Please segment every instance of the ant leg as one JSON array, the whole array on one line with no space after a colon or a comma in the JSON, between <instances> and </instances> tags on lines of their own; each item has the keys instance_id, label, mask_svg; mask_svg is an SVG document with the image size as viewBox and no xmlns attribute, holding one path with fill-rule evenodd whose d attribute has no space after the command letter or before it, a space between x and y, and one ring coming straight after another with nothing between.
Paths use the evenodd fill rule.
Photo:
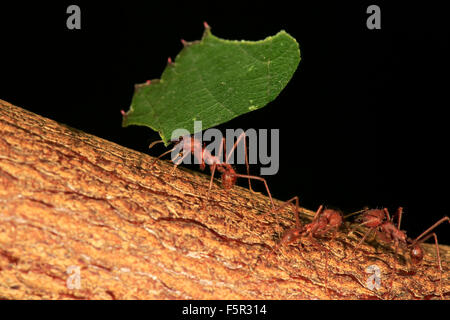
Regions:
<instances>
[{"instance_id":1,"label":"ant leg","mask_svg":"<svg viewBox=\"0 0 450 320\"><path fill-rule=\"evenodd\" d=\"M225 162L228 163L229 159L234 151L237 147L240 142L241 138L242 140L243 138L244 142L245 162L247 171L247 175L250 176L249 166L248 159L247 148L246 137L245 132L241 132L243 133L240 135L227 156ZM252 193L255 193L251 186L251 179L249 178L248 177L249 189Z\"/></svg>"},{"instance_id":2,"label":"ant leg","mask_svg":"<svg viewBox=\"0 0 450 320\"><path fill-rule=\"evenodd\" d=\"M319 243L316 239L317 238L312 237L310 233L310 235L311 242L314 246L318 247L322 255L322 253L324 250L326 254L325 263L325 277L324 281L325 287L325 292L328 293L328 262L330 251L323 245ZM319 274L316 268L316 272L320 278Z\"/></svg>"},{"instance_id":3,"label":"ant leg","mask_svg":"<svg viewBox=\"0 0 450 320\"><path fill-rule=\"evenodd\" d=\"M350 217L354 215L361 214L359 213L366 212L368 209L368 207L364 207L363 209L356 211L352 213L348 214L344 216L343 217L344 221L345 220ZM356 229L356 226L352 226L349 231L348 234L353 234Z\"/></svg>"},{"instance_id":4,"label":"ant leg","mask_svg":"<svg viewBox=\"0 0 450 320\"><path fill-rule=\"evenodd\" d=\"M212 164L207 164L211 166L212 165L211 170L211 176L208 190L207 194L206 201L209 201L210 193L212 188L215 172L218 164L217 161L219 161L219 165L221 163L222 149L223 148L224 150L225 146L225 143L224 145L225 138L222 138L221 144L219 148L218 156L218 160L212 163ZM202 156L204 159L203 153Z\"/></svg>"},{"instance_id":5,"label":"ant leg","mask_svg":"<svg viewBox=\"0 0 450 320\"><path fill-rule=\"evenodd\" d=\"M425 241L432 236L434 236L438 262L438 264L440 272L440 278L441 298L442 296L442 268L440 256L439 247L437 237L435 233L427 234L430 232L439 225L445 222L446 221L450 222L450 218L447 216L445 216L439 220L434 224L417 237L411 244L411 246L421 243Z\"/></svg>"},{"instance_id":6,"label":"ant leg","mask_svg":"<svg viewBox=\"0 0 450 320\"><path fill-rule=\"evenodd\" d=\"M332 251L324 247L326 251L325 268L326 272L325 277L325 291L328 292L328 261L330 257L331 252ZM335 228L332 238L330 240L331 244L333 242L336 237L338 233L338 228Z\"/></svg>"},{"instance_id":7,"label":"ant leg","mask_svg":"<svg viewBox=\"0 0 450 320\"><path fill-rule=\"evenodd\" d=\"M246 139L244 136L244 145L245 155L245 159L246 165L247 175L250 175L248 157L247 150ZM251 181L252 180L248 179L249 186L249 190L253 193L255 193L251 186Z\"/></svg>"},{"instance_id":8,"label":"ant leg","mask_svg":"<svg viewBox=\"0 0 450 320\"><path fill-rule=\"evenodd\" d=\"M371 229L367 232L366 233L363 237L355 247L353 250L352 255L356 252L356 250L359 246L371 232L375 230L375 228L369 228Z\"/></svg>"},{"instance_id":9,"label":"ant leg","mask_svg":"<svg viewBox=\"0 0 450 320\"><path fill-rule=\"evenodd\" d=\"M400 230L400 228L402 217L403 211L403 207L399 207L397 210L397 214L396 215L398 216L398 220L397 229Z\"/></svg>"},{"instance_id":10,"label":"ant leg","mask_svg":"<svg viewBox=\"0 0 450 320\"><path fill-rule=\"evenodd\" d=\"M185 154L178 160L177 161L174 165L173 170L172 168L171 174L173 174L177 167L184 159L185 158L190 154L188 153Z\"/></svg>"},{"instance_id":11,"label":"ant leg","mask_svg":"<svg viewBox=\"0 0 450 320\"><path fill-rule=\"evenodd\" d=\"M212 167L211 171L211 175L209 187L208 192L209 194L209 192L212 188L213 181L216 168L216 164L213 164Z\"/></svg>"},{"instance_id":12,"label":"ant leg","mask_svg":"<svg viewBox=\"0 0 450 320\"><path fill-rule=\"evenodd\" d=\"M235 176L237 177L253 179L261 181L264 183L265 187L271 203L272 207L272 212L275 212L275 207L274 202L272 197L267 183L265 179L257 176L246 175L238 174L236 172ZM280 225L278 217L278 215L275 215L276 217L277 222L278 226ZM267 215L268 212L267 211L264 215L264 216Z\"/></svg>"},{"instance_id":13,"label":"ant leg","mask_svg":"<svg viewBox=\"0 0 450 320\"><path fill-rule=\"evenodd\" d=\"M225 138L222 138L221 145L219 148L219 152L218 157L219 160L222 164L222 158L221 160L222 154L222 147L225 155L226 157L226 149Z\"/></svg>"},{"instance_id":14,"label":"ant leg","mask_svg":"<svg viewBox=\"0 0 450 320\"><path fill-rule=\"evenodd\" d=\"M435 242L436 252L437 254L438 264L440 272L440 295L443 300L443 295L442 278L442 271L443 273L441 262L440 254L439 250L439 246L436 234L434 233L432 233L433 238L434 236Z\"/></svg>"},{"instance_id":15,"label":"ant leg","mask_svg":"<svg viewBox=\"0 0 450 320\"><path fill-rule=\"evenodd\" d=\"M439 225L446 221L448 221L450 224L450 218L447 216L446 216L442 218L426 230L421 234L413 241L411 245L413 245L419 242L420 239L426 235L428 233ZM422 241L424 240L420 241L420 242L424 242Z\"/></svg>"},{"instance_id":16,"label":"ant leg","mask_svg":"<svg viewBox=\"0 0 450 320\"><path fill-rule=\"evenodd\" d=\"M165 152L153 160L152 164L151 165L152 168L153 166L156 162L159 159L165 155L175 150L176 148L176 146L170 150Z\"/></svg>"},{"instance_id":17,"label":"ant leg","mask_svg":"<svg viewBox=\"0 0 450 320\"><path fill-rule=\"evenodd\" d=\"M338 231L339 229L336 227L333 233L333 235L330 240L330 242L333 242L336 237L337 237Z\"/></svg>"},{"instance_id":18,"label":"ant leg","mask_svg":"<svg viewBox=\"0 0 450 320\"><path fill-rule=\"evenodd\" d=\"M325 248L327 252L327 256L325 262L326 273L325 284L325 288L327 292L328 290L327 284L328 274L328 260L331 253L331 250ZM333 233L333 235L330 240L331 244L337 236L339 229L339 227L336 227Z\"/></svg>"},{"instance_id":19,"label":"ant leg","mask_svg":"<svg viewBox=\"0 0 450 320\"><path fill-rule=\"evenodd\" d=\"M212 188L213 181L216 168L217 164L218 163L213 163L212 166L211 172L211 176L208 193L209 195L209 192ZM221 144L219 148L219 151L218 158L220 162L221 157L222 147L225 147L224 141L226 140L223 137L222 139Z\"/></svg>"},{"instance_id":20,"label":"ant leg","mask_svg":"<svg viewBox=\"0 0 450 320\"><path fill-rule=\"evenodd\" d=\"M296 240L301 234L303 230L299 220L298 211L299 204L299 200L297 196L295 196L284 203L279 207L275 210L280 210L294 201L295 201L295 209L296 223L296 227L292 228L285 232L285 233L279 242L271 251L267 256L266 259L268 259L274 252L280 248L283 244L292 242Z\"/></svg>"},{"instance_id":21,"label":"ant leg","mask_svg":"<svg viewBox=\"0 0 450 320\"><path fill-rule=\"evenodd\" d=\"M391 221L390 215L388 210L389 209L385 208L383 210L386 216L387 220L387 221Z\"/></svg>"},{"instance_id":22,"label":"ant leg","mask_svg":"<svg viewBox=\"0 0 450 320\"><path fill-rule=\"evenodd\" d=\"M421 240L420 242L423 242L430 238L432 236L434 237L436 250L437 258L438 262L438 266L440 273L440 295L443 300L443 296L442 291L443 291L442 284L442 271L443 273L442 267L440 255L439 246L436 234L433 232Z\"/></svg>"},{"instance_id":23,"label":"ant leg","mask_svg":"<svg viewBox=\"0 0 450 320\"><path fill-rule=\"evenodd\" d=\"M253 179L262 181L264 184L272 205L272 211L275 211L275 207L272 196L271 195L268 185L265 179L258 176L253 176L249 175L237 174L236 172L235 176L237 177Z\"/></svg>"},{"instance_id":24,"label":"ant leg","mask_svg":"<svg viewBox=\"0 0 450 320\"><path fill-rule=\"evenodd\" d=\"M390 295L392 291L393 285L393 279L396 274L397 274L397 269L395 264L392 268L392 270L390 280L390 289L386 294L389 300ZM394 252L394 261L396 261L397 257L397 253L399 241L395 241Z\"/></svg>"},{"instance_id":25,"label":"ant leg","mask_svg":"<svg viewBox=\"0 0 450 320\"><path fill-rule=\"evenodd\" d=\"M228 162L232 154L237 147L237 146L242 138L245 137L245 132L243 132L238 138L236 142L234 144L232 148L228 154L229 155L226 155L225 163L229 163Z\"/></svg>"},{"instance_id":26,"label":"ant leg","mask_svg":"<svg viewBox=\"0 0 450 320\"><path fill-rule=\"evenodd\" d=\"M396 212L392 217L393 218L390 217L389 212L387 208L384 208L383 210L387 219L387 221L389 221L393 223L394 217L397 217L398 220L397 225L397 230L400 230L401 220L402 220L403 208L399 207ZM392 271L392 273L390 281L390 289L386 294L389 296L392 291L393 283L393 277L397 274L397 270L396 266L393 266ZM395 240L394 253L394 260L397 259L398 246L399 244L398 239L396 242Z\"/></svg>"},{"instance_id":27,"label":"ant leg","mask_svg":"<svg viewBox=\"0 0 450 320\"><path fill-rule=\"evenodd\" d=\"M316 219L323 209L323 205L320 205L313 218L313 221L316 220Z\"/></svg>"},{"instance_id":28,"label":"ant leg","mask_svg":"<svg viewBox=\"0 0 450 320\"><path fill-rule=\"evenodd\" d=\"M207 192L206 201L207 202L209 201L210 193L210 192L212 188L213 181L216 168L216 163L212 164L211 175L209 187ZM205 204L203 204L202 209L206 208L205 207Z\"/></svg>"},{"instance_id":29,"label":"ant leg","mask_svg":"<svg viewBox=\"0 0 450 320\"><path fill-rule=\"evenodd\" d=\"M274 213L279 211L288 205L295 201L295 206L294 208L295 212L296 224L296 228L300 228L301 227L300 223L298 210L299 206L299 200L298 196L296 196L288 200L280 206L277 208L276 208Z\"/></svg>"},{"instance_id":30,"label":"ant leg","mask_svg":"<svg viewBox=\"0 0 450 320\"><path fill-rule=\"evenodd\" d=\"M327 294L328 290L328 265L329 253L328 249L326 249L326 253L325 266L325 291Z\"/></svg>"}]
</instances>

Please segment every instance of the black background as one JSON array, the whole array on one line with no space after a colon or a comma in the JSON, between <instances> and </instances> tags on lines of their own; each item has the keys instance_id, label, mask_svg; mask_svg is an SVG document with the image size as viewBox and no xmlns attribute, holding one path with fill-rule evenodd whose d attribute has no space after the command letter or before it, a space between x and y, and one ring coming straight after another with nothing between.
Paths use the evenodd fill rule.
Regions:
<instances>
[{"instance_id":1,"label":"black background","mask_svg":"<svg viewBox=\"0 0 450 320\"><path fill-rule=\"evenodd\" d=\"M448 212L449 169L447 117L444 111L448 108L449 34L445 9L432 5L404 3L397 7L377 2L363 3L341 1L337 3L312 2L308 5L292 2L252 3L222 1L217 3L131 2L124 4L76 1L52 4L22 2L16 6L0 4L0 98L34 112L125 146L154 155L160 154L164 148L147 149L149 143L158 139L158 135L147 127L121 127L120 109L128 110L135 84L160 77L169 56L174 58L182 48L181 38L189 41L199 39L203 32L203 21L207 21L216 36L227 39L260 40L283 29L299 41L302 59L293 78L277 99L262 109L242 116L218 128L280 128L280 170L276 176L266 177L274 197L285 200L299 194L303 206L313 209L324 203L351 212L364 206L379 207L387 206L392 212L399 206L406 207L402 227L413 238ZM66 25L66 7L77 3L81 9L81 30L67 30ZM378 4L381 8L381 30L368 30L366 26L368 4ZM450 243L448 225L443 225L437 231L441 243ZM250 171L256 175L259 171L257 166Z\"/></svg>"}]
</instances>

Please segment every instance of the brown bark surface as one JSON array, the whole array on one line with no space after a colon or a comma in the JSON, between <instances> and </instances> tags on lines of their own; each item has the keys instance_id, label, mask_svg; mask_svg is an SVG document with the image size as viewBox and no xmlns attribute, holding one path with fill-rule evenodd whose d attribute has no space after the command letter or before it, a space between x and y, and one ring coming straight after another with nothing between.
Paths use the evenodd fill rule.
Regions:
<instances>
[{"instance_id":1,"label":"brown bark surface","mask_svg":"<svg viewBox=\"0 0 450 320\"><path fill-rule=\"evenodd\" d=\"M209 176L181 168L172 173L173 163L159 160L152 168L152 157L126 148L34 114L0 100L0 299L300 299L413 299L440 298L441 289L433 245L424 245L427 253L420 266L413 267L406 252L401 251L395 256L392 247L373 241L362 245L353 256L352 251L361 236L344 230L333 241L329 237L315 241L305 237L295 243L284 246L273 255L267 256L282 231L294 226L293 212L289 207L278 214L281 227L278 227L267 197L237 186L227 193L216 183L208 196ZM443 269L442 294L445 299L450 297L449 268L449 246L441 246ZM366 282L371 275L365 271L372 264L380 269L380 288L371 290ZM313 212L302 208L302 220L309 222ZM79 289L76 280L76 269L80 271ZM318 243L329 250L319 249Z\"/></svg>"}]
</instances>

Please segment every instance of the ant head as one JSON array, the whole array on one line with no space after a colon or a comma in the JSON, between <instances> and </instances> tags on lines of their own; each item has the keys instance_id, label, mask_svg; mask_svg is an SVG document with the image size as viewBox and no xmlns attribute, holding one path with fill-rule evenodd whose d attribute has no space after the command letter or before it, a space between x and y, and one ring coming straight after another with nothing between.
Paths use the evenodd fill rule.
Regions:
<instances>
[{"instance_id":1,"label":"ant head","mask_svg":"<svg viewBox=\"0 0 450 320\"><path fill-rule=\"evenodd\" d=\"M333 215L338 215L343 216L343 213L341 209L340 209L332 206L328 207L328 206L323 209L323 213L325 213Z\"/></svg>"},{"instance_id":2,"label":"ant head","mask_svg":"<svg viewBox=\"0 0 450 320\"><path fill-rule=\"evenodd\" d=\"M333 229L337 230L342 226L343 222L343 216L340 210L336 210L327 208L311 223L308 225L310 226L309 230L313 236L318 235L323 235Z\"/></svg>"},{"instance_id":3,"label":"ant head","mask_svg":"<svg viewBox=\"0 0 450 320\"><path fill-rule=\"evenodd\" d=\"M423 250L418 244L413 244L411 247L410 251L411 259L414 264L420 263L422 260L424 255Z\"/></svg>"},{"instance_id":4,"label":"ant head","mask_svg":"<svg viewBox=\"0 0 450 320\"><path fill-rule=\"evenodd\" d=\"M357 219L357 222L359 222L363 224L368 227L376 227L382 224L386 217L384 210L378 209L370 209L366 211Z\"/></svg>"},{"instance_id":5,"label":"ant head","mask_svg":"<svg viewBox=\"0 0 450 320\"><path fill-rule=\"evenodd\" d=\"M325 208L320 215L326 218L328 224L336 225L342 225L343 219L343 214L341 210L336 208Z\"/></svg>"},{"instance_id":6,"label":"ant head","mask_svg":"<svg viewBox=\"0 0 450 320\"><path fill-rule=\"evenodd\" d=\"M172 142L176 145L177 145L183 142L184 139L188 137L186 136L187 137L180 136L177 138L172 140Z\"/></svg>"}]
</instances>

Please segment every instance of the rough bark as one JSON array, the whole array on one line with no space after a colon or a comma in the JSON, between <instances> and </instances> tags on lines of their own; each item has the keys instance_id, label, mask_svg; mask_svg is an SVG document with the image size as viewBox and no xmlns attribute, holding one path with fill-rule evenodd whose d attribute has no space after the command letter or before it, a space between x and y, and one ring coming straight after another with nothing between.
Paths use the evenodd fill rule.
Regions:
<instances>
[{"instance_id":1,"label":"rough bark","mask_svg":"<svg viewBox=\"0 0 450 320\"><path fill-rule=\"evenodd\" d=\"M237 186L227 193L216 183L208 196L209 176L181 168L172 173L173 163L159 160L152 168L153 158L34 114L0 100L0 298L13 299L324 299L414 299L439 298L441 291L433 245L425 245L427 253L420 266L412 267L407 253L401 251L396 256L390 247L373 241L352 252L360 237L356 233L340 232L335 239L325 238L316 241L306 238L283 247L272 255L267 255L278 240L278 233L294 225L294 218L290 207L279 213L280 228L271 212L268 198ZM449 246L441 246L443 269L442 294L445 299L450 295L449 270ZM370 289L366 281L371 275L365 271L370 264L379 267L381 280L379 289ZM302 208L302 219L307 222L312 212ZM75 272L78 267L81 275L78 289ZM318 242L328 250L320 249Z\"/></svg>"}]
</instances>

